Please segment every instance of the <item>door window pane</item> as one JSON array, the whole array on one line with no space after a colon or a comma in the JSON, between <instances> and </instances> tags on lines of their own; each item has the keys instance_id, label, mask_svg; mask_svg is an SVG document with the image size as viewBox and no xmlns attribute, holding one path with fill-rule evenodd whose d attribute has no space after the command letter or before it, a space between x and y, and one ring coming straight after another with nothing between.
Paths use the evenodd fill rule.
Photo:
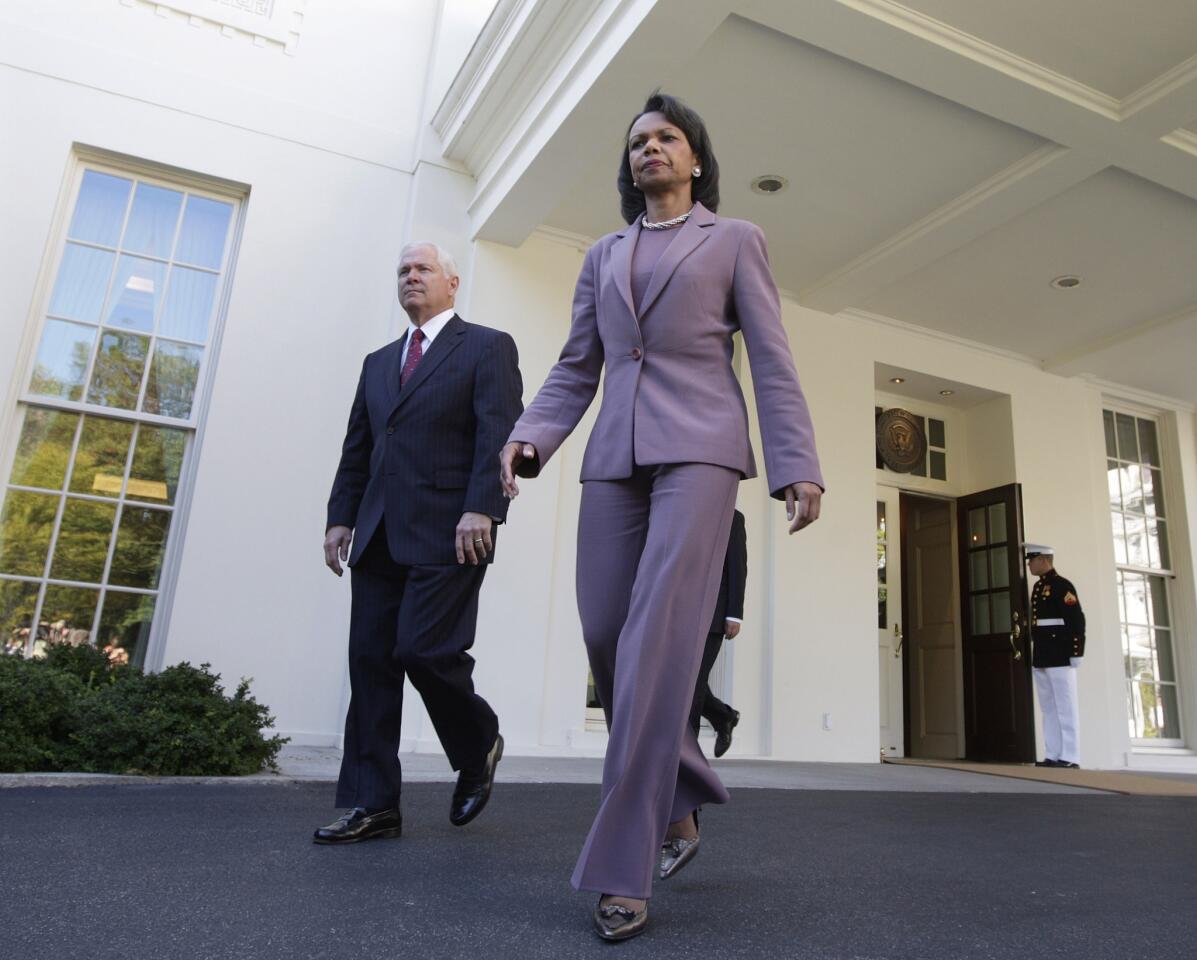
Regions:
<instances>
[{"instance_id":1,"label":"door window pane","mask_svg":"<svg viewBox=\"0 0 1197 960\"><path fill-rule=\"evenodd\" d=\"M95 336L95 328L57 320L46 322L30 382L30 392L37 395L75 401L81 400L83 383Z\"/></svg>"},{"instance_id":2,"label":"door window pane","mask_svg":"<svg viewBox=\"0 0 1197 960\"><path fill-rule=\"evenodd\" d=\"M986 535L985 516L985 510L982 506L969 510L968 514L970 545L974 547L987 544L988 540Z\"/></svg>"},{"instance_id":3,"label":"door window pane","mask_svg":"<svg viewBox=\"0 0 1197 960\"><path fill-rule=\"evenodd\" d=\"M10 479L14 485L38 487L50 490L60 490L63 486L79 416L71 413L30 407L26 413Z\"/></svg>"},{"instance_id":4,"label":"door window pane","mask_svg":"<svg viewBox=\"0 0 1197 960\"><path fill-rule=\"evenodd\" d=\"M141 335L106 331L102 336L93 371L88 397L89 402L122 409L135 409L150 338Z\"/></svg>"},{"instance_id":5,"label":"door window pane","mask_svg":"<svg viewBox=\"0 0 1197 960\"><path fill-rule=\"evenodd\" d=\"M182 419L190 417L203 348L158 340L147 386L143 408L145 412Z\"/></svg>"},{"instance_id":6,"label":"door window pane","mask_svg":"<svg viewBox=\"0 0 1197 960\"><path fill-rule=\"evenodd\" d=\"M123 511L109 579L111 583L137 588L152 589L157 588L171 515L168 511L126 505Z\"/></svg>"},{"instance_id":7,"label":"door window pane","mask_svg":"<svg viewBox=\"0 0 1197 960\"><path fill-rule=\"evenodd\" d=\"M876 506L876 515L878 606L878 629L885 629L888 623L887 610L887 577L886 506L883 501L877 501Z\"/></svg>"},{"instance_id":8,"label":"door window pane","mask_svg":"<svg viewBox=\"0 0 1197 960\"><path fill-rule=\"evenodd\" d=\"M84 174L77 202L68 232L71 238L114 248L118 243L133 181L88 169Z\"/></svg>"},{"instance_id":9,"label":"door window pane","mask_svg":"<svg viewBox=\"0 0 1197 960\"><path fill-rule=\"evenodd\" d=\"M1008 633L1012 631L1011 602L1008 591L1000 591L992 594L992 628L994 633Z\"/></svg>"},{"instance_id":10,"label":"door window pane","mask_svg":"<svg viewBox=\"0 0 1197 960\"><path fill-rule=\"evenodd\" d=\"M137 188L123 244L125 249L164 258L170 255L183 196L181 192L141 182Z\"/></svg>"},{"instance_id":11,"label":"door window pane","mask_svg":"<svg viewBox=\"0 0 1197 960\"><path fill-rule=\"evenodd\" d=\"M175 255L175 261L206 267L214 270L220 268L233 207L230 203L194 196L188 198L178 245Z\"/></svg>"},{"instance_id":12,"label":"door window pane","mask_svg":"<svg viewBox=\"0 0 1197 960\"><path fill-rule=\"evenodd\" d=\"M160 325L160 332L163 336L198 342L205 342L214 305L218 278L216 274L176 266L171 270L170 284Z\"/></svg>"},{"instance_id":13,"label":"door window pane","mask_svg":"<svg viewBox=\"0 0 1197 960\"><path fill-rule=\"evenodd\" d=\"M9 490L6 495L3 510L0 514L0 573L41 577L44 573L45 565L60 497L55 495Z\"/></svg>"},{"instance_id":14,"label":"door window pane","mask_svg":"<svg viewBox=\"0 0 1197 960\"><path fill-rule=\"evenodd\" d=\"M108 552L116 514L116 505L72 498L68 498L64 509L60 531L55 547L50 576L55 579L97 583L101 581Z\"/></svg>"},{"instance_id":15,"label":"door window pane","mask_svg":"<svg viewBox=\"0 0 1197 960\"><path fill-rule=\"evenodd\" d=\"M1005 588L1009 586L1009 557L1006 545L992 548L988 551L991 570L991 583L994 588Z\"/></svg>"},{"instance_id":16,"label":"door window pane","mask_svg":"<svg viewBox=\"0 0 1197 960\"><path fill-rule=\"evenodd\" d=\"M119 261L109 307L104 322L108 326L130 329L149 333L153 331L155 315L163 293L166 270L165 265L155 261L123 255Z\"/></svg>"},{"instance_id":17,"label":"door window pane","mask_svg":"<svg viewBox=\"0 0 1197 960\"><path fill-rule=\"evenodd\" d=\"M101 417L87 416L84 421L70 486L72 492L111 497L119 497L134 424Z\"/></svg>"},{"instance_id":18,"label":"door window pane","mask_svg":"<svg viewBox=\"0 0 1197 960\"><path fill-rule=\"evenodd\" d=\"M972 631L975 636L985 635L991 633L990 624L989 594L982 594L972 597Z\"/></svg>"},{"instance_id":19,"label":"door window pane","mask_svg":"<svg viewBox=\"0 0 1197 960\"><path fill-rule=\"evenodd\" d=\"M1002 503L997 503L989 506L989 527L990 543L1004 543L1007 539L1006 505Z\"/></svg>"},{"instance_id":20,"label":"door window pane","mask_svg":"<svg viewBox=\"0 0 1197 960\"><path fill-rule=\"evenodd\" d=\"M987 590L989 586L988 561L986 550L969 552L970 568L970 580L969 587L970 591Z\"/></svg>"},{"instance_id":21,"label":"door window pane","mask_svg":"<svg viewBox=\"0 0 1197 960\"><path fill-rule=\"evenodd\" d=\"M48 310L51 315L78 320L94 324L99 322L101 310L105 300L115 258L115 253L71 243L66 243Z\"/></svg>"}]
</instances>

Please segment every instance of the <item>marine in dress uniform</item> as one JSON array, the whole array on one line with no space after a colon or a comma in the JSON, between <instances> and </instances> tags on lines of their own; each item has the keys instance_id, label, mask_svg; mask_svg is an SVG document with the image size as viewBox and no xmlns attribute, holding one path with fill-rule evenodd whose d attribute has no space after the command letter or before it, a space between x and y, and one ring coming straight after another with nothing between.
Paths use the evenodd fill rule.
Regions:
<instances>
[{"instance_id":1,"label":"marine in dress uniform","mask_svg":"<svg viewBox=\"0 0 1197 960\"><path fill-rule=\"evenodd\" d=\"M1024 549L1030 572L1038 578L1032 593L1031 632L1033 647L1033 674L1043 716L1045 759L1037 762L1036 766L1078 768L1079 748L1076 668L1084 654L1085 638L1085 619L1075 586L1054 569L1054 549L1045 545L1026 543Z\"/></svg>"}]
</instances>

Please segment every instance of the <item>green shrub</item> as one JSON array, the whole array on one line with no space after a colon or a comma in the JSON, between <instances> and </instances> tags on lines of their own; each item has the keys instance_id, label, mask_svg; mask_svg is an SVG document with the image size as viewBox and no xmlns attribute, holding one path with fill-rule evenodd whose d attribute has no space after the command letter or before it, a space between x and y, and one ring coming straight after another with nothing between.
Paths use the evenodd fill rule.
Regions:
<instances>
[{"instance_id":1,"label":"green shrub","mask_svg":"<svg viewBox=\"0 0 1197 960\"><path fill-rule=\"evenodd\" d=\"M38 771L59 771L78 766L79 762L71 736L76 727L79 706L88 693L76 675L49 667L44 662L24 660L16 657L0 657L0 771L15 772Z\"/></svg>"},{"instance_id":2,"label":"green shrub","mask_svg":"<svg viewBox=\"0 0 1197 960\"><path fill-rule=\"evenodd\" d=\"M0 658L0 771L61 770L158 775L244 775L275 767L275 759L286 738L263 735L263 729L274 724L270 712L249 694L249 681L242 680L231 698L226 695L207 663L197 668L185 662L158 673L144 674L135 667L112 665L104 653L88 646L50 648L45 661Z\"/></svg>"}]
</instances>

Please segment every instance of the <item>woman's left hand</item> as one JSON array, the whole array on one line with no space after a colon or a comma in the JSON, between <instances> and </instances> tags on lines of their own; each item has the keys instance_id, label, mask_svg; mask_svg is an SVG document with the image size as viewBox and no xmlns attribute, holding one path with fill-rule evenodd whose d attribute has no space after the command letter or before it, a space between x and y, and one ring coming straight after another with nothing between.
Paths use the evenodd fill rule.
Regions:
<instances>
[{"instance_id":1,"label":"woman's left hand","mask_svg":"<svg viewBox=\"0 0 1197 960\"><path fill-rule=\"evenodd\" d=\"M822 490L817 484L806 482L798 482L787 487L785 493L787 518L790 522L789 534L794 534L819 518Z\"/></svg>"}]
</instances>

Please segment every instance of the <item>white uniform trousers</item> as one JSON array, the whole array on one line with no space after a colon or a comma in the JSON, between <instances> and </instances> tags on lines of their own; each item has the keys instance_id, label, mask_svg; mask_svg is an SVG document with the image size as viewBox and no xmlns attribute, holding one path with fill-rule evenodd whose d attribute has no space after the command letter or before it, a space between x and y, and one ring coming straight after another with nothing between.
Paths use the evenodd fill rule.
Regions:
<instances>
[{"instance_id":1,"label":"white uniform trousers","mask_svg":"<svg viewBox=\"0 0 1197 960\"><path fill-rule=\"evenodd\" d=\"M1042 712L1045 753L1045 759L1079 764L1079 734L1076 668L1072 666L1033 668L1034 678Z\"/></svg>"}]
</instances>

